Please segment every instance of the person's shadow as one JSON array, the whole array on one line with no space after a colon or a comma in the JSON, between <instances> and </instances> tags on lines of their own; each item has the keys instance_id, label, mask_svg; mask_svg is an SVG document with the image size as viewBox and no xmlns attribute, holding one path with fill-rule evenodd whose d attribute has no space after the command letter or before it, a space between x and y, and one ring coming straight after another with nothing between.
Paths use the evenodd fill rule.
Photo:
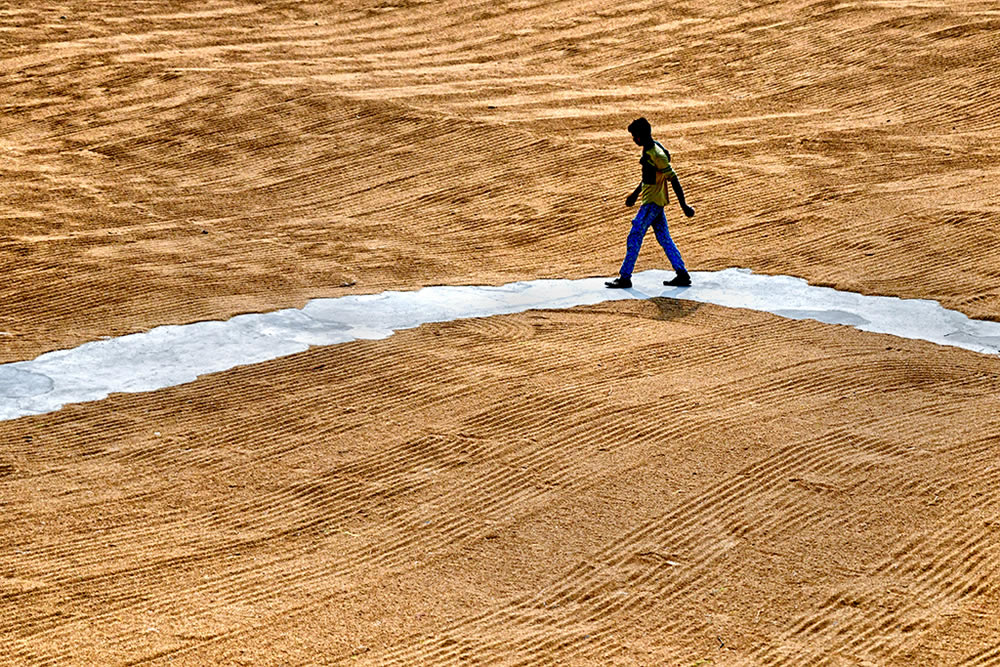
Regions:
<instances>
[{"instance_id":1,"label":"person's shadow","mask_svg":"<svg viewBox=\"0 0 1000 667\"><path fill-rule=\"evenodd\" d=\"M652 318L656 320L669 321L684 318L691 315L697 311L702 304L695 301L684 300L665 297L654 297L649 300L657 307L658 313Z\"/></svg>"}]
</instances>

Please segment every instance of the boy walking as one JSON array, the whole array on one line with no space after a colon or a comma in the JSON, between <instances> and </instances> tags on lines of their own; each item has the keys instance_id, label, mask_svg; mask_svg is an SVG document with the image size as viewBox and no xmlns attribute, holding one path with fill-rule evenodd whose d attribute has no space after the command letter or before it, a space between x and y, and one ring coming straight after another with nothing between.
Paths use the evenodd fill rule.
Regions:
<instances>
[{"instance_id":1,"label":"boy walking","mask_svg":"<svg viewBox=\"0 0 1000 667\"><path fill-rule=\"evenodd\" d=\"M665 184L669 181L685 216L692 217L695 213L694 209L687 205L681 185L671 166L669 152L651 137L651 126L644 117L633 121L628 127L634 142L643 148L640 164L642 169L642 182L626 199L626 206L633 207L638 199L642 203L632 223L632 227L627 239L627 251L617 279L605 283L608 288L628 288L632 286L631 275L646 232L651 225L657 240L663 248L676 274L672 280L664 281L664 285L679 287L691 285L691 280L679 251L670 236L663 208L669 202Z\"/></svg>"}]
</instances>

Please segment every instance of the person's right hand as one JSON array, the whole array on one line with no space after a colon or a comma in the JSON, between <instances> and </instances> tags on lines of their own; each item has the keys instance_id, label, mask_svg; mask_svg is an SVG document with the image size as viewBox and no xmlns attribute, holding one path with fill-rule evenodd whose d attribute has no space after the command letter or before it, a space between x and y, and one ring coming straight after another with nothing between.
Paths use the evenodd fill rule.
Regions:
<instances>
[{"instance_id":1,"label":"person's right hand","mask_svg":"<svg viewBox=\"0 0 1000 667\"><path fill-rule=\"evenodd\" d=\"M625 200L626 206L630 207L634 206L637 200L637 198L634 194L630 194Z\"/></svg>"}]
</instances>

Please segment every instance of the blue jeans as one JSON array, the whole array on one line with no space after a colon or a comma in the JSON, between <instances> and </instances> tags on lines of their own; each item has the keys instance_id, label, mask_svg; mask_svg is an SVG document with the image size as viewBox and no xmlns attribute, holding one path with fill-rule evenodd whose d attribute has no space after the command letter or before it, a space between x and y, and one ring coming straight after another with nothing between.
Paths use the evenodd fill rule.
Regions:
<instances>
[{"instance_id":1,"label":"blue jeans","mask_svg":"<svg viewBox=\"0 0 1000 667\"><path fill-rule=\"evenodd\" d=\"M652 226L657 240L665 251L674 271L679 273L686 271L682 258L676 246L670 236L663 208L658 205L649 203L641 206L632 223L632 227L627 239L627 252L619 273L624 278L630 278L632 274L644 237L649 227Z\"/></svg>"}]
</instances>

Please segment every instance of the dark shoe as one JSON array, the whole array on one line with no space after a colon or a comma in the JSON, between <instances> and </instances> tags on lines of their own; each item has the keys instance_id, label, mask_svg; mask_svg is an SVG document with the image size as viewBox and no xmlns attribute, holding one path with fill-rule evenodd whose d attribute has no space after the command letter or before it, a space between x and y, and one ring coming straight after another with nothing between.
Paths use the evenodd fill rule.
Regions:
<instances>
[{"instance_id":1,"label":"dark shoe","mask_svg":"<svg viewBox=\"0 0 1000 667\"><path fill-rule=\"evenodd\" d=\"M681 272L678 272L676 276L671 280L662 282L665 286L682 287L690 286L691 282L690 275L685 271Z\"/></svg>"},{"instance_id":2,"label":"dark shoe","mask_svg":"<svg viewBox=\"0 0 1000 667\"><path fill-rule=\"evenodd\" d=\"M606 287L611 288L632 288L632 283L630 278L617 277L612 281L605 282Z\"/></svg>"}]
</instances>

